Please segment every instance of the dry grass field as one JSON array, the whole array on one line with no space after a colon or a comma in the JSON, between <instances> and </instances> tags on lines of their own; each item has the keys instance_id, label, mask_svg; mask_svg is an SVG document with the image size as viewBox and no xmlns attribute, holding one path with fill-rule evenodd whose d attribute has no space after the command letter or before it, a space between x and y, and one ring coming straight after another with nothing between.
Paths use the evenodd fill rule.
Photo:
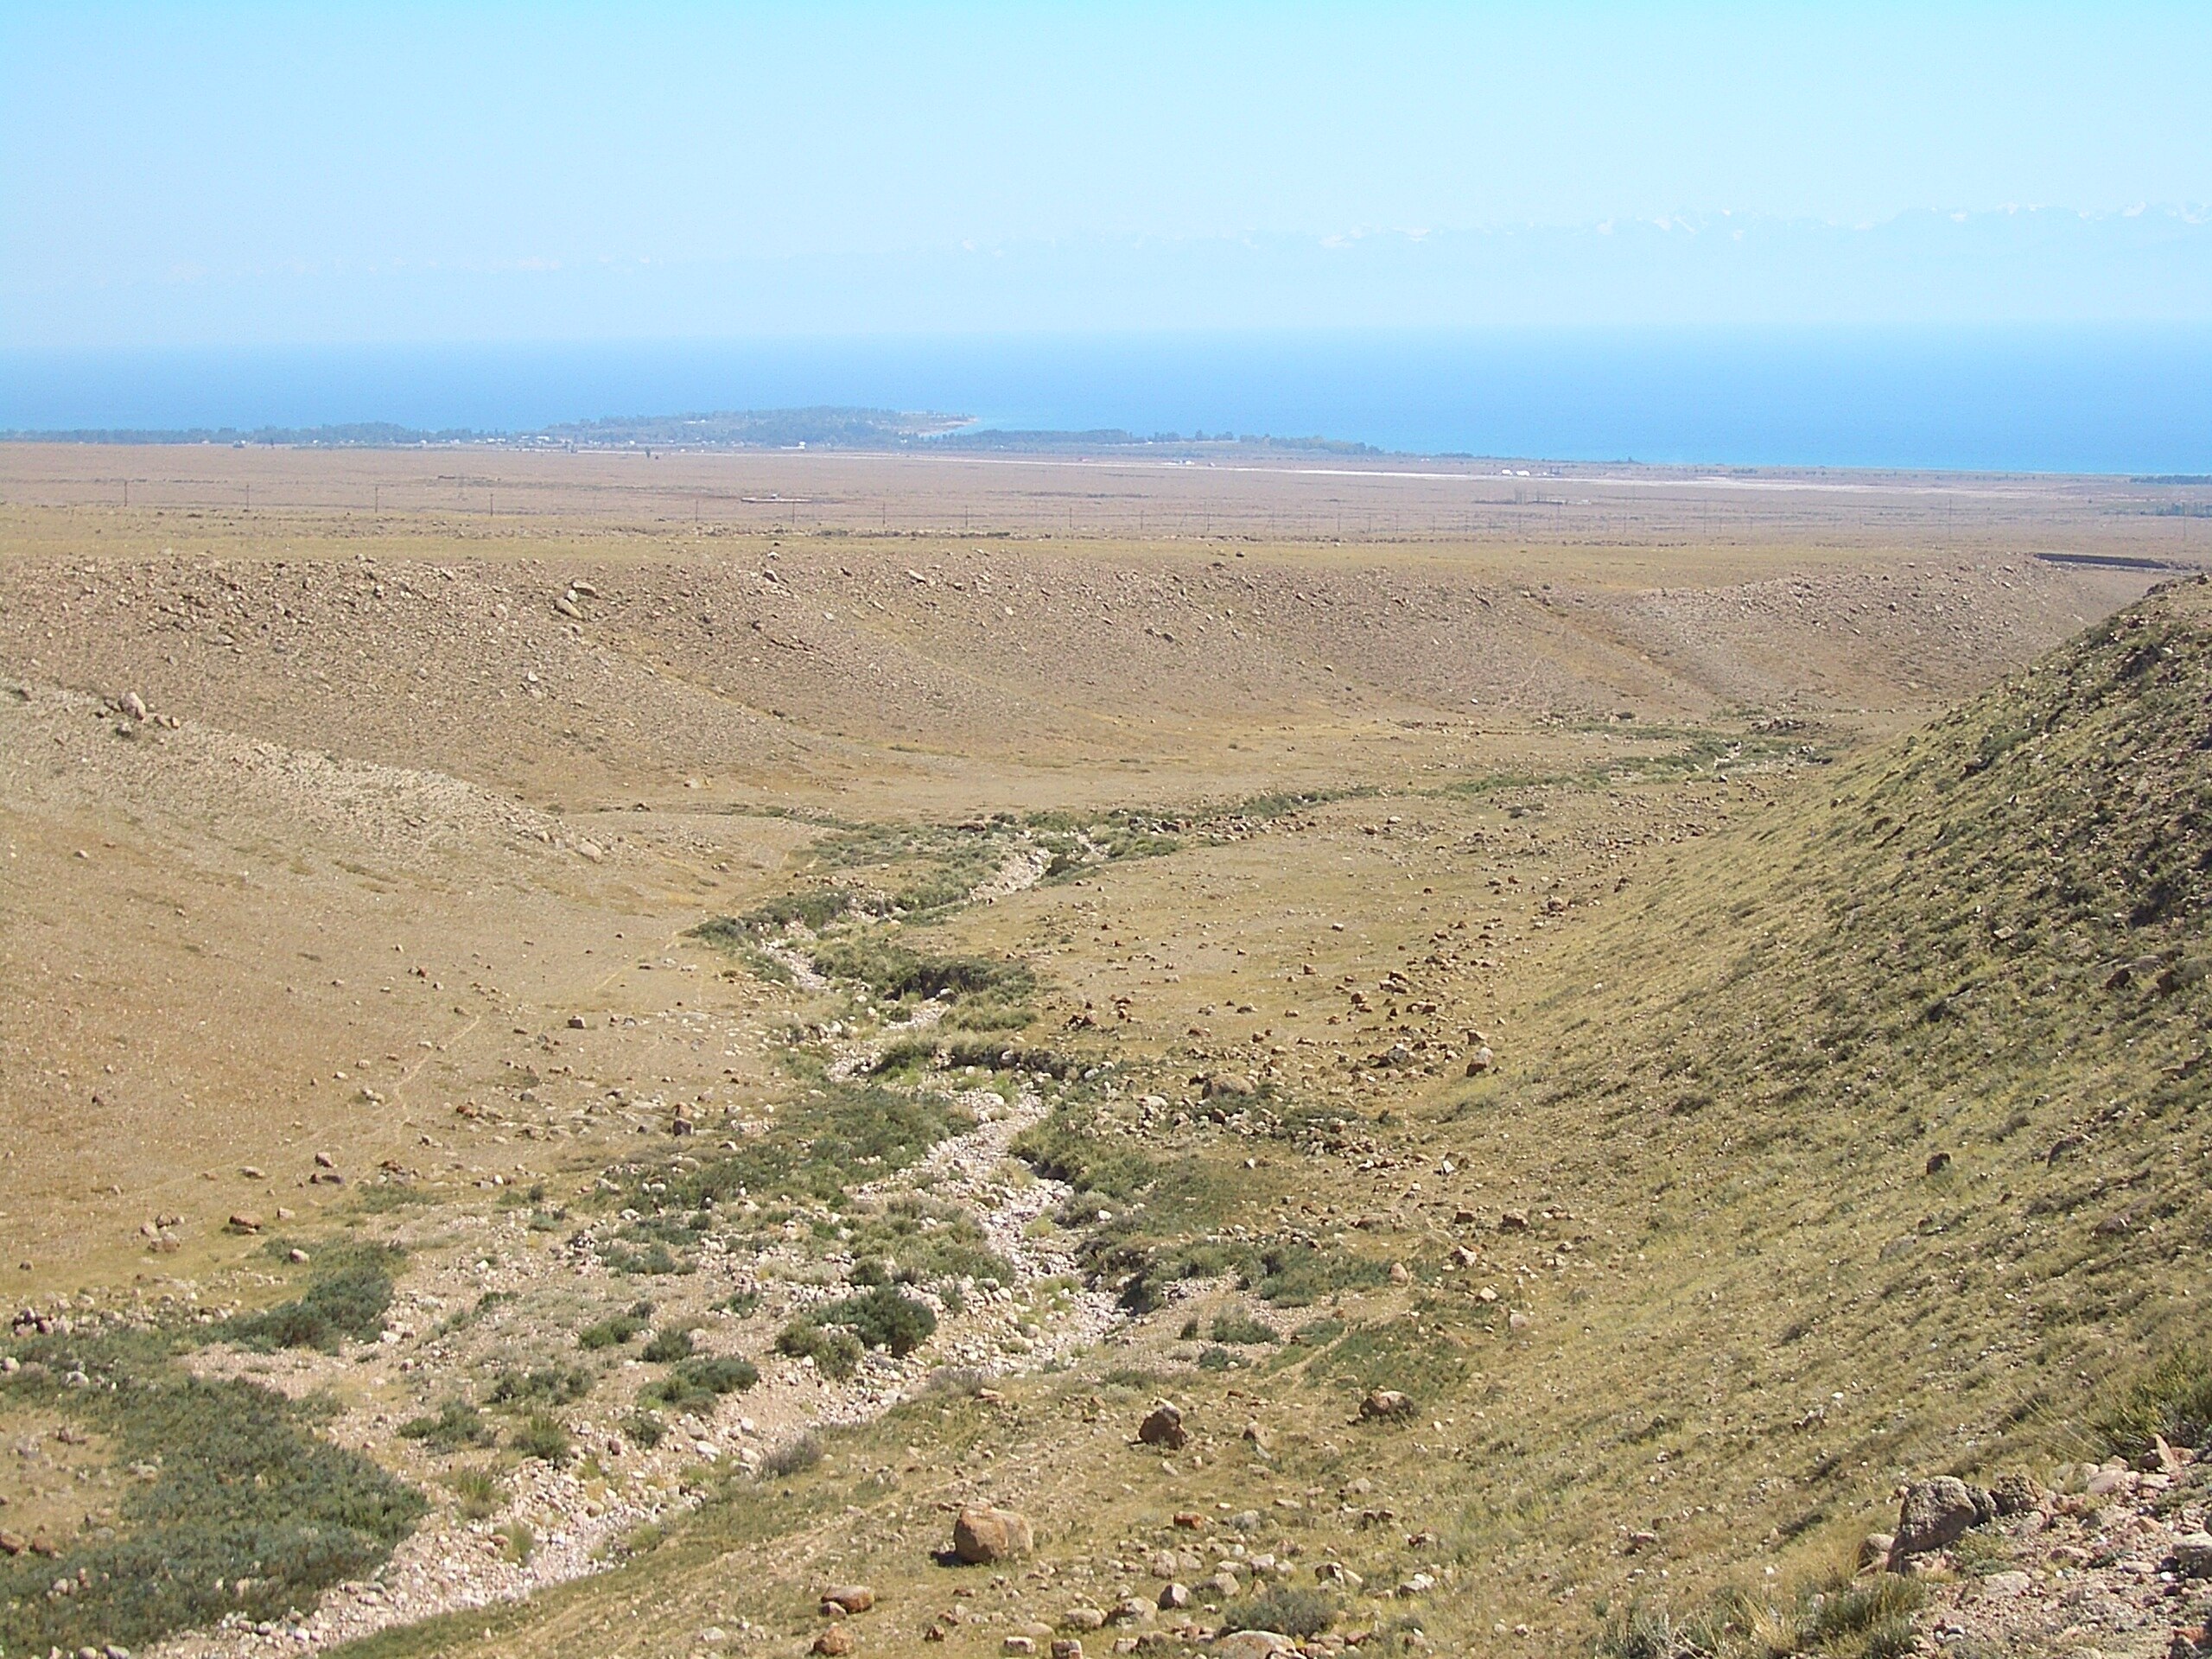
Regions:
<instances>
[{"instance_id":1,"label":"dry grass field","mask_svg":"<svg viewBox=\"0 0 2212 1659\"><path fill-rule=\"evenodd\" d=\"M2104 1457L2111 1403L2147 1365L2203 1334L2207 645L2198 486L2090 480L1696 474L1630 468L1103 460L0 448L0 1266L15 1318L0 1382L0 1652L648 1655L1202 1651L1230 1627L1292 1629L1313 1650L1645 1655L1626 1611L1778 1608L1743 1652L1900 1653L1918 1640L1838 1590L1903 1481ZM985 1502L1027 1516L1034 1549L985 1567L952 1556L955 1512ZM2163 1655L2171 1623L2150 1617L2098 1650ZM872 1589L826 1639L825 1588ZM1138 1426L1164 1400L1181 1426L1148 1445Z\"/></svg>"}]
</instances>

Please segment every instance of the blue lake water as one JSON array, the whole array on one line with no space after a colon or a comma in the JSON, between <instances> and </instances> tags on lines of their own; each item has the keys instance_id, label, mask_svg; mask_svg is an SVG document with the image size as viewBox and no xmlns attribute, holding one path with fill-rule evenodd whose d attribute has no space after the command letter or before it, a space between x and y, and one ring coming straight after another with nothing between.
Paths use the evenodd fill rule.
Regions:
<instances>
[{"instance_id":1,"label":"blue lake water","mask_svg":"<svg viewBox=\"0 0 2212 1659\"><path fill-rule=\"evenodd\" d=\"M383 420L419 428L523 430L575 418L838 404L960 412L1002 427L1329 436L1408 452L1700 463L2141 473L2212 472L2212 327L2178 325L1989 328L1603 329L864 338L600 344L326 347L0 353L0 429L302 426Z\"/></svg>"}]
</instances>

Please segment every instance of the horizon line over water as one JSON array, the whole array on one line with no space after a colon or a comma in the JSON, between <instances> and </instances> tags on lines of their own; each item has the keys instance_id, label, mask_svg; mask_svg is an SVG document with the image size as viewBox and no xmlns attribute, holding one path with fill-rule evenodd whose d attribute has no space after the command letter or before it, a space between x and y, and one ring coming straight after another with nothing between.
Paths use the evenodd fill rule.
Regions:
<instances>
[{"instance_id":1,"label":"horizon line over water","mask_svg":"<svg viewBox=\"0 0 2212 1659\"><path fill-rule=\"evenodd\" d=\"M1408 454L1721 465L2122 474L2212 473L2212 324L1718 328L1705 327L812 338L545 344L297 346L0 353L0 431L300 428L385 420L415 429L526 431L567 421L736 410L844 405L963 414L1001 429L1324 437Z\"/></svg>"}]
</instances>

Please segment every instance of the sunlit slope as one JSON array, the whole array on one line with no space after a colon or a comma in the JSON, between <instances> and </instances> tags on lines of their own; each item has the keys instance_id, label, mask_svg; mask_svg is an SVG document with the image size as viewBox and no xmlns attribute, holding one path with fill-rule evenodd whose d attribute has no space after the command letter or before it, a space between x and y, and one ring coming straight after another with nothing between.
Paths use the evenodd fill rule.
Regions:
<instances>
[{"instance_id":1,"label":"sunlit slope","mask_svg":"<svg viewBox=\"0 0 2212 1659\"><path fill-rule=\"evenodd\" d=\"M1584 1325L1593 1410L1584 1429L1639 1411L1666 1418L1694 1484L1751 1499L1778 1537L1876 1515L1904 1471L2044 1460L2076 1433L2115 1373L2200 1328L2207 1220L2205 910L2212 872L2212 591L2199 582L2158 592L1932 727L1840 772L1819 798L1782 799L1673 860L1637 906L1589 935L1536 1011L1540 1036L1460 1116L1543 1130L1550 1186L1598 1194L1642 1224L1652 1263L1671 1262L1612 1329ZM1734 1550L1761 1544L1764 1527L1729 1529Z\"/></svg>"}]
</instances>

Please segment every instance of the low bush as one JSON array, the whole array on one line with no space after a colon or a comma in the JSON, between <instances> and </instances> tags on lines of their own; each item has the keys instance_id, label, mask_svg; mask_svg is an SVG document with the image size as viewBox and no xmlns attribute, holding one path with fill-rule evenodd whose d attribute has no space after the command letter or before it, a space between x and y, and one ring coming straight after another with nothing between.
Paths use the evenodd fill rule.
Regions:
<instances>
[{"instance_id":1,"label":"low bush","mask_svg":"<svg viewBox=\"0 0 2212 1659\"><path fill-rule=\"evenodd\" d=\"M821 1462L824 1454L823 1446L813 1432L809 1431L772 1450L762 1460L759 1469L763 1478L786 1478L811 1468Z\"/></svg>"},{"instance_id":2,"label":"low bush","mask_svg":"<svg viewBox=\"0 0 2212 1659\"><path fill-rule=\"evenodd\" d=\"M564 1405L582 1399L590 1390L594 1380L591 1372L582 1368L551 1365L523 1371L505 1371L495 1379L487 1397L492 1405L512 1409L532 1409Z\"/></svg>"},{"instance_id":3,"label":"low bush","mask_svg":"<svg viewBox=\"0 0 2212 1659\"><path fill-rule=\"evenodd\" d=\"M641 1357L646 1362L658 1363L671 1363L690 1357L694 1350L694 1336L690 1327L665 1327L655 1334L642 1351Z\"/></svg>"},{"instance_id":4,"label":"low bush","mask_svg":"<svg viewBox=\"0 0 2212 1659\"><path fill-rule=\"evenodd\" d=\"M804 1343L807 1331L845 1330L864 1348L882 1348L901 1358L915 1351L936 1332L936 1314L927 1304L891 1285L882 1284L814 1310L787 1325L777 1341L779 1351L790 1353L797 1351L785 1343L787 1337Z\"/></svg>"},{"instance_id":5,"label":"low bush","mask_svg":"<svg viewBox=\"0 0 2212 1659\"><path fill-rule=\"evenodd\" d=\"M640 1300L625 1311L598 1321L579 1332L578 1341L588 1351L597 1351L626 1344L645 1329L653 1310L652 1302Z\"/></svg>"},{"instance_id":6,"label":"low bush","mask_svg":"<svg viewBox=\"0 0 2212 1659\"><path fill-rule=\"evenodd\" d=\"M1224 1634L1238 1630L1266 1630L1301 1639L1325 1632L1336 1616L1338 1605L1333 1594L1316 1589L1277 1585L1230 1606L1224 1611L1220 1629Z\"/></svg>"},{"instance_id":7,"label":"low bush","mask_svg":"<svg viewBox=\"0 0 2212 1659\"><path fill-rule=\"evenodd\" d=\"M1387 1282L1389 1275L1386 1265L1341 1250L1325 1251L1305 1243L1289 1243L1268 1248L1260 1254L1257 1273L1249 1276L1249 1287L1269 1302L1286 1306L1305 1306L1339 1291L1372 1287Z\"/></svg>"},{"instance_id":8,"label":"low bush","mask_svg":"<svg viewBox=\"0 0 2212 1659\"><path fill-rule=\"evenodd\" d=\"M655 1412L641 1408L624 1419L620 1425L623 1433L635 1446L648 1450L657 1447L665 1436L666 1427L663 1419Z\"/></svg>"},{"instance_id":9,"label":"low bush","mask_svg":"<svg viewBox=\"0 0 2212 1659\"><path fill-rule=\"evenodd\" d=\"M814 952L813 966L826 977L861 982L880 1001L898 1001L910 998L931 999L949 991L956 997L988 994L1002 1000L1020 999L1035 989L1036 976L1024 964L968 955L924 955L894 942L867 935L827 944Z\"/></svg>"},{"instance_id":10,"label":"low bush","mask_svg":"<svg viewBox=\"0 0 2212 1659\"><path fill-rule=\"evenodd\" d=\"M404 1438L422 1441L435 1450L449 1453L468 1447L492 1445L497 1437L473 1402L457 1396L445 1401L436 1413L416 1417L401 1425L397 1433Z\"/></svg>"},{"instance_id":11,"label":"low bush","mask_svg":"<svg viewBox=\"0 0 2212 1659\"><path fill-rule=\"evenodd\" d=\"M673 1410L696 1414L711 1409L720 1395L748 1389L758 1382L758 1370L750 1361L736 1357L697 1357L683 1361L664 1377L646 1388L640 1395L641 1401L664 1405Z\"/></svg>"},{"instance_id":12,"label":"low bush","mask_svg":"<svg viewBox=\"0 0 2212 1659\"><path fill-rule=\"evenodd\" d=\"M345 1340L373 1341L381 1333L392 1294L395 1272L405 1256L398 1249L377 1246L327 1246L320 1254L308 1287L299 1298L254 1314L241 1315L213 1328L216 1334L242 1346L261 1349L301 1348L336 1353Z\"/></svg>"},{"instance_id":13,"label":"low bush","mask_svg":"<svg viewBox=\"0 0 2212 1659\"><path fill-rule=\"evenodd\" d=\"M1273 1344L1281 1341L1281 1333L1265 1322L1242 1313L1225 1313L1214 1319L1211 1335L1214 1342L1240 1345Z\"/></svg>"},{"instance_id":14,"label":"low bush","mask_svg":"<svg viewBox=\"0 0 2212 1659\"><path fill-rule=\"evenodd\" d=\"M125 1364L81 1344L65 1359L93 1375L97 1387L73 1389L17 1381L10 1388L113 1436L118 1463L146 1464L156 1472L121 1490L111 1529L68 1538L56 1560L33 1554L0 1558L0 1653L72 1652L107 1644L149 1648L170 1634L238 1613L249 1620L281 1619L290 1607L311 1607L322 1588L374 1573L427 1508L422 1497L364 1458L315 1438L305 1408L248 1382L182 1377L158 1359ZM79 1585L75 1595L52 1597L48 1586L65 1576Z\"/></svg>"},{"instance_id":15,"label":"low bush","mask_svg":"<svg viewBox=\"0 0 2212 1659\"><path fill-rule=\"evenodd\" d=\"M858 1337L842 1327L821 1325L800 1321L786 1325L775 1340L777 1351L791 1357L811 1361L818 1373L830 1380L845 1381L855 1372L865 1351Z\"/></svg>"},{"instance_id":16,"label":"low bush","mask_svg":"<svg viewBox=\"0 0 2212 1659\"><path fill-rule=\"evenodd\" d=\"M572 1452L572 1440L566 1427L549 1412L534 1412L513 1430L509 1442L513 1450L525 1458L535 1458L556 1465L565 1463Z\"/></svg>"}]
</instances>

